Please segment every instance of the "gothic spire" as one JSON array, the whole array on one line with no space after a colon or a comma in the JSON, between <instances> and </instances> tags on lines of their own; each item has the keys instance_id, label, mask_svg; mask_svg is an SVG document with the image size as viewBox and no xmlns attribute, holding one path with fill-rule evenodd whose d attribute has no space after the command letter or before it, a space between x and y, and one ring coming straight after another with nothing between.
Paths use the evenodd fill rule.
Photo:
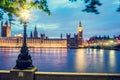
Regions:
<instances>
[{"instance_id":1,"label":"gothic spire","mask_svg":"<svg viewBox=\"0 0 120 80\"><path fill-rule=\"evenodd\" d=\"M62 32L60 37L61 37L62 40Z\"/></svg>"},{"instance_id":2,"label":"gothic spire","mask_svg":"<svg viewBox=\"0 0 120 80\"><path fill-rule=\"evenodd\" d=\"M34 31L36 32L37 31L36 24L35 27Z\"/></svg>"},{"instance_id":3,"label":"gothic spire","mask_svg":"<svg viewBox=\"0 0 120 80\"><path fill-rule=\"evenodd\" d=\"M5 25L8 26L8 21L7 22L6 20Z\"/></svg>"},{"instance_id":4,"label":"gothic spire","mask_svg":"<svg viewBox=\"0 0 120 80\"><path fill-rule=\"evenodd\" d=\"M33 35L31 30L30 37L31 38L33 38Z\"/></svg>"},{"instance_id":5,"label":"gothic spire","mask_svg":"<svg viewBox=\"0 0 120 80\"><path fill-rule=\"evenodd\" d=\"M37 29L35 24L34 33L34 38L38 38L38 34Z\"/></svg>"},{"instance_id":6,"label":"gothic spire","mask_svg":"<svg viewBox=\"0 0 120 80\"><path fill-rule=\"evenodd\" d=\"M81 20L79 23L79 27L82 27Z\"/></svg>"}]
</instances>

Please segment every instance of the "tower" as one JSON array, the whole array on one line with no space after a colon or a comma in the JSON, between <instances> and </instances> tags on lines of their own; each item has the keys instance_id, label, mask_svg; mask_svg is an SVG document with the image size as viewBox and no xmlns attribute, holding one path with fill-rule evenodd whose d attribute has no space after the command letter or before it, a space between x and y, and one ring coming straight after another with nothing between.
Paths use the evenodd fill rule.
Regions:
<instances>
[{"instance_id":1,"label":"tower","mask_svg":"<svg viewBox=\"0 0 120 80\"><path fill-rule=\"evenodd\" d=\"M45 34L40 34L41 38L41 40L44 40L45 38Z\"/></svg>"},{"instance_id":2,"label":"tower","mask_svg":"<svg viewBox=\"0 0 120 80\"><path fill-rule=\"evenodd\" d=\"M82 46L83 38L83 34L82 36L83 31L82 24L81 26L81 21L79 22L78 31L78 47L82 47L83 45Z\"/></svg>"},{"instance_id":3,"label":"tower","mask_svg":"<svg viewBox=\"0 0 120 80\"><path fill-rule=\"evenodd\" d=\"M60 38L62 39L62 34L61 32Z\"/></svg>"},{"instance_id":4,"label":"tower","mask_svg":"<svg viewBox=\"0 0 120 80\"><path fill-rule=\"evenodd\" d=\"M31 38L33 38L33 35L31 30L30 37Z\"/></svg>"},{"instance_id":5,"label":"tower","mask_svg":"<svg viewBox=\"0 0 120 80\"><path fill-rule=\"evenodd\" d=\"M34 38L38 38L38 34L37 29L35 24L34 33Z\"/></svg>"},{"instance_id":6,"label":"tower","mask_svg":"<svg viewBox=\"0 0 120 80\"><path fill-rule=\"evenodd\" d=\"M6 23L4 25L2 20L1 25L1 37L11 37L11 28L8 23L8 21L4 22Z\"/></svg>"},{"instance_id":7,"label":"tower","mask_svg":"<svg viewBox=\"0 0 120 80\"><path fill-rule=\"evenodd\" d=\"M67 44L67 48L70 48L71 44L71 34L66 33Z\"/></svg>"}]
</instances>

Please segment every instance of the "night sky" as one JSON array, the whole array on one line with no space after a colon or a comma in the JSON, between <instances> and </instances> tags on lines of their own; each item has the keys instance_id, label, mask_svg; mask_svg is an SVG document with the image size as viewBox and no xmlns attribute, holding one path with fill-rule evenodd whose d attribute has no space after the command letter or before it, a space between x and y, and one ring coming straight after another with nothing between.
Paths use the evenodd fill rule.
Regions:
<instances>
[{"instance_id":1,"label":"night sky","mask_svg":"<svg viewBox=\"0 0 120 80\"><path fill-rule=\"evenodd\" d=\"M79 0L76 2L71 3L69 0L47 0L49 8L52 13L52 15L50 16L46 15L48 14L37 10L31 10L31 17L29 21L28 22L28 37L29 35L31 33L29 32L34 30L34 26L36 25L40 36L40 33L44 33L49 37L60 37L60 35L62 32L65 37L66 33L72 33L70 34L77 33L77 30L79 22L80 20L82 23L83 29L83 33L84 39L87 39L92 36L98 35L110 35L111 37L114 35L119 35L120 33L120 12L116 12L117 9L119 4L118 1L119 0L100 0L102 4L98 9L100 13L100 14L97 15L93 13L88 13L80 11L85 8L84 5L85 7L84 3ZM16 34L17 33L21 33L22 35L23 28L21 24L20 25L18 21L15 21L16 25L12 25L12 35Z\"/></svg>"}]
</instances>

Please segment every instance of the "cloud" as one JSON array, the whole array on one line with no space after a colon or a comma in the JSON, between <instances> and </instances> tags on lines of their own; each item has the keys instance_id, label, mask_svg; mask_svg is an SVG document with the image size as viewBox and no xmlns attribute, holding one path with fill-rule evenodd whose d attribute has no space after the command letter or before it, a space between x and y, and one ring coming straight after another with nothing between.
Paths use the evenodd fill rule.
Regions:
<instances>
[{"instance_id":1,"label":"cloud","mask_svg":"<svg viewBox=\"0 0 120 80\"><path fill-rule=\"evenodd\" d=\"M67 0L56 0L54 1L48 0L48 6L51 8L49 9L55 10L53 9L59 8L66 4Z\"/></svg>"},{"instance_id":2,"label":"cloud","mask_svg":"<svg viewBox=\"0 0 120 80\"><path fill-rule=\"evenodd\" d=\"M51 30L54 30L58 28L59 28L58 24L47 24L39 23L41 24L37 24L37 28L44 29L45 30L49 30L47 29Z\"/></svg>"},{"instance_id":3,"label":"cloud","mask_svg":"<svg viewBox=\"0 0 120 80\"><path fill-rule=\"evenodd\" d=\"M119 5L120 3L120 1L119 0L115 0L112 4Z\"/></svg>"}]
</instances>

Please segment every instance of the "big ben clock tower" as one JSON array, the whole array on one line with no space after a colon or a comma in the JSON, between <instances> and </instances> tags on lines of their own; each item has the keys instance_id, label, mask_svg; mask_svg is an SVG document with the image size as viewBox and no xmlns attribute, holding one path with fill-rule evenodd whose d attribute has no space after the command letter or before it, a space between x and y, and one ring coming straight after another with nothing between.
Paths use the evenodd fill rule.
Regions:
<instances>
[{"instance_id":1,"label":"big ben clock tower","mask_svg":"<svg viewBox=\"0 0 120 80\"><path fill-rule=\"evenodd\" d=\"M82 45L83 41L83 37L82 32L83 34L83 28L81 24L81 20L79 23L78 30L78 47L83 47L83 43Z\"/></svg>"}]
</instances>

